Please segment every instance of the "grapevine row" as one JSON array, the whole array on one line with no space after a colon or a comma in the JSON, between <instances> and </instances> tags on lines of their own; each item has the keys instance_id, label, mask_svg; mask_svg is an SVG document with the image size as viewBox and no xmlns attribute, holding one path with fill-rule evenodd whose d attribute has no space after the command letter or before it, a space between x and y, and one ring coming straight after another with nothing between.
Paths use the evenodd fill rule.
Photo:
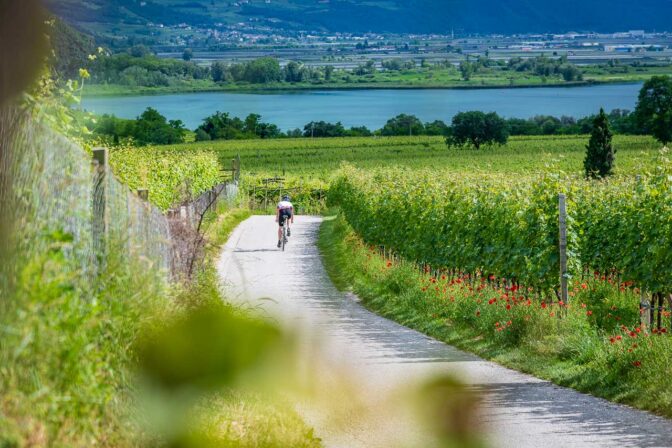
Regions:
<instances>
[{"instance_id":1,"label":"grapevine row","mask_svg":"<svg viewBox=\"0 0 672 448\"><path fill-rule=\"evenodd\" d=\"M221 181L222 175L218 158L216 154L206 151L191 151L187 152L165 151L152 148L124 148L111 152L111 162L115 175L133 190L142 188L149 190L149 198L152 203L165 210L183 201L196 197Z\"/></svg>"},{"instance_id":2,"label":"grapevine row","mask_svg":"<svg viewBox=\"0 0 672 448\"><path fill-rule=\"evenodd\" d=\"M558 220L558 193L565 193L568 201L568 235L569 275L575 277L594 270L616 276L623 282L629 282L651 292L670 292L672 288L672 180L669 168L637 179L619 179L607 182L594 182L545 174L534 178L518 179L513 176L461 176L454 174L440 174L434 170L414 171L410 177L407 171L394 169L365 171L344 165L330 185L330 201L340 206L348 222L368 243L385 246L406 259L433 266L507 279L547 292L556 291L559 283Z\"/></svg>"}]
</instances>

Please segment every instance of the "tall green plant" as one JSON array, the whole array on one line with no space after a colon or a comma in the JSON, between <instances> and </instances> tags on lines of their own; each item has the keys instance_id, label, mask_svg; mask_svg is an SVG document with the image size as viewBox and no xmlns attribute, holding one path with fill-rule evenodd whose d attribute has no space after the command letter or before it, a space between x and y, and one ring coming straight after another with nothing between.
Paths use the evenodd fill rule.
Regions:
<instances>
[{"instance_id":1,"label":"tall green plant","mask_svg":"<svg viewBox=\"0 0 672 448\"><path fill-rule=\"evenodd\" d=\"M609 119L602 108L600 112L593 122L593 127L584 162L585 173L587 177L602 178L612 174L615 161L615 149L612 143L612 134Z\"/></svg>"},{"instance_id":2,"label":"tall green plant","mask_svg":"<svg viewBox=\"0 0 672 448\"><path fill-rule=\"evenodd\" d=\"M637 107L635 113L637 121L641 129L657 138L662 144L666 145L672 141L672 77L666 76L654 76L644 84L640 92Z\"/></svg>"}]
</instances>

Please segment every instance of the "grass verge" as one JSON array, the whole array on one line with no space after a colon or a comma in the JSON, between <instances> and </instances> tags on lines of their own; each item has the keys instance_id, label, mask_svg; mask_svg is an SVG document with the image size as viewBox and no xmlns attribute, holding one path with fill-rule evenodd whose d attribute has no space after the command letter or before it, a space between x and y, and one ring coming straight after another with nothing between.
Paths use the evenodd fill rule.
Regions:
<instances>
[{"instance_id":1,"label":"grass verge","mask_svg":"<svg viewBox=\"0 0 672 448\"><path fill-rule=\"evenodd\" d=\"M205 262L194 283L183 287L167 285L153 269L126 257L116 260L117 251L111 246L107 273L94 280L81 274L79 264L69 256L71 239L55 232L49 251L27 259L15 260L20 267L13 290L0 302L0 448L23 448L167 446L168 441L146 418L167 413L165 407L154 408L152 412L142 412L142 383L137 381L138 341L151 330L204 309L223 315L233 311L220 294L214 262L218 249L238 224L249 216L249 210L222 208L208 218L207 234L209 245ZM201 437L198 443L186 443L169 446L194 447L281 447L318 448L321 443L284 398L254 388L255 382L245 388L229 385L203 397L189 416L190 429ZM212 358L246 344L237 338L235 345L228 341L191 346L187 351L201 353ZM180 391L169 400L180 400ZM181 371L171 368L169 374Z\"/></svg>"},{"instance_id":2,"label":"grass verge","mask_svg":"<svg viewBox=\"0 0 672 448\"><path fill-rule=\"evenodd\" d=\"M261 391L247 388L227 388L202 400L190 415L194 432L199 434L192 446L258 448L282 448L286 447L307 448L318 448L322 446L320 441L296 412L290 402L280 393L271 393L267 390ZM222 207L207 218L205 232L208 243L204 265L194 285L187 290L179 301L189 308L231 308L221 293L215 267L215 261L221 247L240 223L251 216L251 210L244 208L230 208Z\"/></svg>"},{"instance_id":3,"label":"grass verge","mask_svg":"<svg viewBox=\"0 0 672 448\"><path fill-rule=\"evenodd\" d=\"M666 380L672 372L672 341L666 335L649 332L639 326L639 315L630 305L634 299L601 279L593 279L572 285L572 301L570 305L544 304L527 297L524 291L507 290L478 279L435 277L419 272L411 263L387 261L374 249L363 243L341 215L327 218L321 228L319 244L327 270L336 286L341 289L350 289L360 297L364 305L371 310L430 336L503 365L568 387L672 418L672 393Z\"/></svg>"}]
</instances>

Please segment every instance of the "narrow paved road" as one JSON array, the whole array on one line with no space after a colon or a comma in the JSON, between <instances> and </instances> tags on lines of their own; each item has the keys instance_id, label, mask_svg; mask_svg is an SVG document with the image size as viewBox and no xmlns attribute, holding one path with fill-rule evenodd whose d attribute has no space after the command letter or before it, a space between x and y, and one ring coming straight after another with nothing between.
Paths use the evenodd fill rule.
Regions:
<instances>
[{"instance_id":1,"label":"narrow paved road","mask_svg":"<svg viewBox=\"0 0 672 448\"><path fill-rule=\"evenodd\" d=\"M345 375L351 378L360 403L348 409L349 398L331 400L344 412L338 415L306 407L302 412L328 447L357 447L430 446L423 440L424 432L416 428L400 406L391 405L388 399L396 390L409 388L437 372L453 374L485 394L481 419L491 447L672 447L672 422L548 383L467 354L367 311L350 296L340 292L333 286L323 266L316 244L321 217L298 217L290 243L284 253L274 248L275 225L272 217L254 216L235 229L223 252L217 268L229 298L262 310L301 334L306 343L305 362L326 365L333 375ZM315 353L320 353L323 361L316 361ZM322 384L318 388L328 388L333 386Z\"/></svg>"}]
</instances>

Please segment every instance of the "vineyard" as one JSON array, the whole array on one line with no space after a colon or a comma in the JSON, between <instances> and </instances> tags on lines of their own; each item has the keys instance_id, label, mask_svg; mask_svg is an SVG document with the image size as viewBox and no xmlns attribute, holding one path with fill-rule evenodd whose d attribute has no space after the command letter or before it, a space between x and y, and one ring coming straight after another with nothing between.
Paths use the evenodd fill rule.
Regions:
<instances>
[{"instance_id":1,"label":"vineyard","mask_svg":"<svg viewBox=\"0 0 672 448\"><path fill-rule=\"evenodd\" d=\"M368 243L383 246L405 259L436 268L448 268L449 272L502 280L518 287L531 288L539 297L554 298L559 284L559 234L558 193L566 193L568 202L567 230L570 279L580 279L597 274L619 285L651 293L660 301L672 291L672 253L668 250L672 245L672 178L669 163L661 158L662 167L652 174L633 179L624 177L606 182L587 182L580 178L545 174L523 177L440 174L430 170L418 171L409 176L397 169L366 171L344 166L330 186L330 200L342 206L344 216L357 233Z\"/></svg>"},{"instance_id":2,"label":"vineyard","mask_svg":"<svg viewBox=\"0 0 672 448\"><path fill-rule=\"evenodd\" d=\"M233 158L240 155L243 172L243 187L255 204L262 207L269 202L269 195L276 198L281 191L290 192L302 213L318 213L324 210L330 177L346 162L363 169L378 168L382 166L395 167L409 171L430 168L461 175L465 173L482 174L498 173L503 176L522 173L528 174L551 171L576 173L581 172L587 136L513 137L506 146L489 148L479 151L469 151L447 148L442 137L379 137L306 139L241 140L196 143L155 147L163 156L190 157L195 153L216 153L222 166L229 166ZM644 136L615 136L615 142L618 152L617 172L624 174L651 171L655 169L660 146L652 138ZM265 189L264 179L283 178L282 185ZM142 151L154 151L150 148Z\"/></svg>"},{"instance_id":3,"label":"vineyard","mask_svg":"<svg viewBox=\"0 0 672 448\"><path fill-rule=\"evenodd\" d=\"M436 168L409 170L402 167L363 169L347 164L335 173L329 185L329 205L340 207L338 217L323 224L321 250L335 283L356 293L369 309L431 336L510 367L592 394L672 417L672 397L668 384L672 363L672 339L666 336L672 329L672 251L672 165L663 153L641 155L642 165L620 163L621 173L606 181L586 181L577 166L564 172L537 161L537 169L485 172ZM561 294L560 194L566 199L567 300ZM527 154L529 164L533 164L532 152ZM479 158L470 151L468 159ZM564 164L578 151L563 159Z\"/></svg>"},{"instance_id":4,"label":"vineyard","mask_svg":"<svg viewBox=\"0 0 672 448\"><path fill-rule=\"evenodd\" d=\"M116 150L111 153L110 161L116 176L133 190L144 189L148 190L149 200L163 210L187 200L194 198L222 181L222 174L217 156L213 152L201 151L178 152L143 148L126 148Z\"/></svg>"},{"instance_id":5,"label":"vineyard","mask_svg":"<svg viewBox=\"0 0 672 448\"><path fill-rule=\"evenodd\" d=\"M215 152L224 166L228 166L231 159L240 154L245 173L269 177L283 175L317 178L324 180L345 161L361 168L374 168L383 166L401 166L414 169L431 167L454 171L515 173L547 170L548 165L566 172L579 172L582 168L582 163L588 138L584 136L560 136L512 137L507 146L488 148L478 152L447 148L442 137L419 136L415 137L368 137L307 139L236 140L183 144L159 147L163 151L176 151L182 153L205 151ZM653 138L644 136L615 136L614 143L618 150L618 171L624 173L655 168L656 158L660 146Z\"/></svg>"}]
</instances>

